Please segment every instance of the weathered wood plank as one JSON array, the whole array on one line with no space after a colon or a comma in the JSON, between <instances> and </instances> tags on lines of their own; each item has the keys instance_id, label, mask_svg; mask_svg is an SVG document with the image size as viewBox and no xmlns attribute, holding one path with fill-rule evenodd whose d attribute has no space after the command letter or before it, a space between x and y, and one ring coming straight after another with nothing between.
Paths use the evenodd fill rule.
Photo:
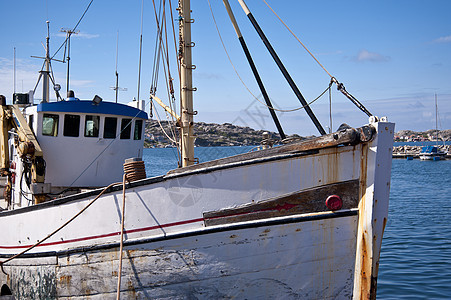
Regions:
<instances>
[{"instance_id":1,"label":"weathered wood plank","mask_svg":"<svg viewBox=\"0 0 451 300\"><path fill-rule=\"evenodd\" d=\"M335 147L341 145L352 145L357 144L361 141L367 141L373 137L374 130L371 126L365 126L357 129L351 128L343 130L330 134L281 146L263 150L241 154L230 157L215 160L173 170L168 172L168 176L196 170L239 162L243 162L278 155L305 152L326 148Z\"/></svg>"},{"instance_id":2,"label":"weathered wood plank","mask_svg":"<svg viewBox=\"0 0 451 300\"><path fill-rule=\"evenodd\" d=\"M207 212L203 214L206 226L210 226L224 224L229 224L239 222L291 215L326 211L330 210L325 205L326 198L331 195L339 195L343 201L343 209L349 209L358 207L359 197L359 180L352 180L350 181L336 183L302 191L292 193L279 197L241 206L241 207L225 209L217 211Z\"/></svg>"}]
</instances>

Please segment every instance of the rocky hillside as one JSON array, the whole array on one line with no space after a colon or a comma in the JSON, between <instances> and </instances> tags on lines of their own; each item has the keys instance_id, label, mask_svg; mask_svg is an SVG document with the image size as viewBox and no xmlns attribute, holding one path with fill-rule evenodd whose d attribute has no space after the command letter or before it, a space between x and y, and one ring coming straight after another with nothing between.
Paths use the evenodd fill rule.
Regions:
<instances>
[{"instance_id":1,"label":"rocky hillside","mask_svg":"<svg viewBox=\"0 0 451 300\"><path fill-rule=\"evenodd\" d=\"M429 139L435 139L436 134L436 130L432 129L431 129L424 132L419 132L408 130L404 130L398 131L395 135L395 136L402 137L415 137L419 138L421 137ZM448 130L439 130L438 133L438 139L441 140L447 141L451 141L451 129L446 129Z\"/></svg>"},{"instance_id":2,"label":"rocky hillside","mask_svg":"<svg viewBox=\"0 0 451 300\"><path fill-rule=\"evenodd\" d=\"M243 127L234 125L229 123L219 124L212 123L196 122L194 125L194 134L196 135L195 146L250 146L261 145L264 132L269 132L271 139L276 142L281 139L278 133L261 130L255 130L249 127ZM173 138L173 133L177 135L177 141L179 132L178 128L172 130L168 121L162 121L160 126L156 120L148 120L146 124L145 137L145 147L170 147L174 145L166 136L161 128L162 126L166 134ZM417 139L421 138L426 139L435 138L435 130L432 129L424 132L418 132L407 130L401 130L395 134L395 138L399 139L404 138ZM443 130L439 132L439 138L447 141L451 140L451 130ZM301 137L297 135L293 135L289 138L305 139L312 137Z\"/></svg>"},{"instance_id":3,"label":"rocky hillside","mask_svg":"<svg viewBox=\"0 0 451 300\"><path fill-rule=\"evenodd\" d=\"M263 133L269 131L259 130L255 130L249 127L244 127L233 125L229 123L220 124L197 122L194 125L194 134L196 135L195 146L243 146L260 145L263 139ZM169 126L168 121L162 121L160 126L156 120L148 120L145 132L145 147L165 147L172 146L172 144L168 139L161 128L162 126L166 133L172 138L171 128ZM271 139L276 141L281 139L278 133L269 132ZM292 138L302 138L297 135L293 135ZM175 130L177 135L179 130Z\"/></svg>"}]
</instances>

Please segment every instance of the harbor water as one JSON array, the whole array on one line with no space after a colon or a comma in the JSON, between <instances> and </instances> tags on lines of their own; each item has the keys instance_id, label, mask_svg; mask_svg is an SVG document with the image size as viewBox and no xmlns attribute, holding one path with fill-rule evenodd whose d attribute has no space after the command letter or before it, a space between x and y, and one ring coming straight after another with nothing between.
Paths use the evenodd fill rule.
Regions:
<instances>
[{"instance_id":1,"label":"harbor water","mask_svg":"<svg viewBox=\"0 0 451 300\"><path fill-rule=\"evenodd\" d=\"M389 217L385 231L381 253L378 283L378 299L451 299L451 174L451 160L430 161L394 159L392 165Z\"/></svg>"},{"instance_id":2,"label":"harbor water","mask_svg":"<svg viewBox=\"0 0 451 300\"><path fill-rule=\"evenodd\" d=\"M451 299L451 160L431 161L393 159L392 170L389 216L384 235L379 271L377 299ZM162 149L144 149L144 159L148 176L154 176L163 174L169 170L177 167L177 151L172 147ZM250 151L253 147L197 147L194 152L201 162L246 152Z\"/></svg>"}]
</instances>

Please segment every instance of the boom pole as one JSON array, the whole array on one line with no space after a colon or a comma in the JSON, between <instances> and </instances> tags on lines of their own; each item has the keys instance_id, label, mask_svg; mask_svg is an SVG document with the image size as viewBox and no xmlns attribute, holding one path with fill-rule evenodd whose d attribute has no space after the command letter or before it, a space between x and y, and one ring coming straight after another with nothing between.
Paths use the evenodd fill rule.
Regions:
<instances>
[{"instance_id":1,"label":"boom pole","mask_svg":"<svg viewBox=\"0 0 451 300\"><path fill-rule=\"evenodd\" d=\"M249 9L246 5L243 0L238 0L243 10L248 17L257 32L276 63L285 78L290 86L312 121L321 135L325 135L326 133L322 126L316 117L303 96L296 85L278 56L266 37L262 30L253 16Z\"/></svg>"},{"instance_id":2,"label":"boom pole","mask_svg":"<svg viewBox=\"0 0 451 300\"><path fill-rule=\"evenodd\" d=\"M222 0L225 6L228 13L230 19L237 35L246 57L251 68L258 85L268 108L271 116L282 140L286 138L286 136L278 119L262 81L260 76L256 67L243 37L230 6L228 0Z\"/></svg>"}]
</instances>

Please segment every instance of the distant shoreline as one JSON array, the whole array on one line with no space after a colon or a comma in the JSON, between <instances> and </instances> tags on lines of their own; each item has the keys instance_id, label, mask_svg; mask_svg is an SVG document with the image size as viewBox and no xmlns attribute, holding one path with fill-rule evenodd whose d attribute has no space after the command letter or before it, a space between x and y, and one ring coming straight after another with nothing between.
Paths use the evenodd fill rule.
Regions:
<instances>
[{"instance_id":1,"label":"distant shoreline","mask_svg":"<svg viewBox=\"0 0 451 300\"><path fill-rule=\"evenodd\" d=\"M263 139L263 133L268 132L271 140L276 143L281 141L280 135L275 132L264 130L256 130L249 127L238 126L228 123L219 124L213 123L195 122L193 126L195 137L196 135L195 146L200 147L223 146L256 146L261 145ZM178 129L171 128L169 121L148 120L146 123L145 136L145 140L144 144L145 148L164 148L175 147L175 145L170 141L166 135L169 135L173 140L178 140ZM395 133L395 142L419 142L435 140L436 135L435 130L431 129L423 132L417 132L409 130L402 130ZM447 141L451 141L451 129L438 131L439 138ZM303 137L295 134L289 136L289 138L300 139L308 139L314 136L307 136Z\"/></svg>"}]
</instances>

